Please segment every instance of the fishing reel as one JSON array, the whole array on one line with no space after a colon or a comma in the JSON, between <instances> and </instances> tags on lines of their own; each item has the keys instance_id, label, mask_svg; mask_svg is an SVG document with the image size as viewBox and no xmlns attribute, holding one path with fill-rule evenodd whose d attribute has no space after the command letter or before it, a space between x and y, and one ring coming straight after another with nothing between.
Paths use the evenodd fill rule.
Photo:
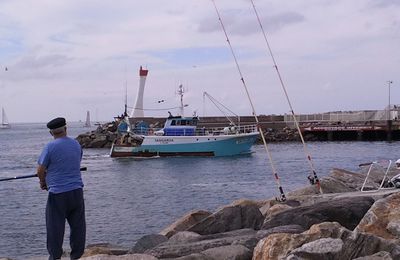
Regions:
<instances>
[{"instance_id":1,"label":"fishing reel","mask_svg":"<svg viewBox=\"0 0 400 260\"><path fill-rule=\"evenodd\" d=\"M277 197L275 197L275 200L279 202L285 202L286 200L286 198L285 194L282 193L279 198Z\"/></svg>"},{"instance_id":2,"label":"fishing reel","mask_svg":"<svg viewBox=\"0 0 400 260\"><path fill-rule=\"evenodd\" d=\"M397 175L393 177L389 180L387 182L385 185L385 187L400 188L400 174Z\"/></svg>"},{"instance_id":3,"label":"fishing reel","mask_svg":"<svg viewBox=\"0 0 400 260\"><path fill-rule=\"evenodd\" d=\"M311 185L315 185L316 184L316 180L312 175L308 175L307 178L309 181Z\"/></svg>"}]
</instances>

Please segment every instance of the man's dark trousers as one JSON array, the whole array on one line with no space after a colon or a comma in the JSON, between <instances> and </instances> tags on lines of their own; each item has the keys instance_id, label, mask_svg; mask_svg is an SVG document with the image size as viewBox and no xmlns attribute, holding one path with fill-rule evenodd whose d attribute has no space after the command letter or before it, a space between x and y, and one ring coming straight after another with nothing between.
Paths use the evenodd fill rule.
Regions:
<instances>
[{"instance_id":1,"label":"man's dark trousers","mask_svg":"<svg viewBox=\"0 0 400 260\"><path fill-rule=\"evenodd\" d=\"M83 194L83 190L81 188L70 191L56 194L52 193L49 193L46 209L47 246L48 251L50 256L48 260L60 259L63 252L62 247L65 229L65 220L68 221L70 228L70 242L71 250L70 259L79 259L83 254L85 246L86 229L85 218L85 211Z\"/></svg>"}]
</instances>

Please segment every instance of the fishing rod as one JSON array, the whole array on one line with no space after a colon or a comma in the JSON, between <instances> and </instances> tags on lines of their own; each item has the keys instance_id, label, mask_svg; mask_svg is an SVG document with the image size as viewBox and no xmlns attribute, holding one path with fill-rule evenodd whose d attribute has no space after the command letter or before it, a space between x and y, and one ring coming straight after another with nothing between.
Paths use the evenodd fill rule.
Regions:
<instances>
[{"instance_id":1,"label":"fishing rod","mask_svg":"<svg viewBox=\"0 0 400 260\"><path fill-rule=\"evenodd\" d=\"M297 129L302 143L303 145L303 149L310 167L312 173L313 174L308 176L308 180L309 180L311 184L316 184L319 190L320 194L323 194L322 188L318 177L312 160L299 125L298 120L297 120L290 100L284 83L273 54L268 40L265 31L263 27L259 16L253 0L250 0L252 4L253 8L265 40L268 49L274 65L274 67L276 71L286 98Z\"/></svg>"},{"instance_id":2,"label":"fishing rod","mask_svg":"<svg viewBox=\"0 0 400 260\"><path fill-rule=\"evenodd\" d=\"M36 174L32 174L30 175L25 175L12 177L4 178L0 179L0 181L7 181L14 180L23 179L37 177L39 176ZM81 166L80 171L87 171L87 167L82 167Z\"/></svg>"},{"instance_id":3,"label":"fishing rod","mask_svg":"<svg viewBox=\"0 0 400 260\"><path fill-rule=\"evenodd\" d=\"M376 161L374 161L372 162L362 163L358 165L360 167L369 166L373 164L377 164L380 162Z\"/></svg>"},{"instance_id":4,"label":"fishing rod","mask_svg":"<svg viewBox=\"0 0 400 260\"><path fill-rule=\"evenodd\" d=\"M237 59L231 43L230 42L230 41L221 17L217 7L214 0L212 0L212 2L215 8L215 10L219 19L221 26L226 38L228 44L236 65L237 70L240 76L240 80L241 80L249 101L252 109L252 113L255 119L263 144L268 156L273 175L275 178L276 184L280 193L280 198L276 200L283 201L281 202L286 201L286 197L282 188L279 177L274 164L271 153L266 142L264 134L259 122L254 106L247 87Z\"/></svg>"}]
</instances>

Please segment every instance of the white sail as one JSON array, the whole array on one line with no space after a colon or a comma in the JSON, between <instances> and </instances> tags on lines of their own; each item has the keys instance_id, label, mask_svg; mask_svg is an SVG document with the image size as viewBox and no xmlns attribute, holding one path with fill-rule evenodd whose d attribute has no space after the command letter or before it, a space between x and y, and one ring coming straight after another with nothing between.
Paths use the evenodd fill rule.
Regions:
<instances>
[{"instance_id":1,"label":"white sail","mask_svg":"<svg viewBox=\"0 0 400 260\"><path fill-rule=\"evenodd\" d=\"M4 108L2 106L2 112L1 123L0 128L10 128L10 127L7 116L6 115Z\"/></svg>"},{"instance_id":2,"label":"white sail","mask_svg":"<svg viewBox=\"0 0 400 260\"><path fill-rule=\"evenodd\" d=\"M90 111L87 111L86 119L84 127L91 127L90 116Z\"/></svg>"}]
</instances>

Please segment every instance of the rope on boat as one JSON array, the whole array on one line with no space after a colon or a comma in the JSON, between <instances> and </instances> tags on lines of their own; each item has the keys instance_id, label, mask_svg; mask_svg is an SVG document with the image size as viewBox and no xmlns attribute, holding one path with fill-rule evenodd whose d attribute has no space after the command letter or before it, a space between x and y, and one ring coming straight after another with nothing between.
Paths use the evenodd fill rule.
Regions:
<instances>
[{"instance_id":1,"label":"rope on boat","mask_svg":"<svg viewBox=\"0 0 400 260\"><path fill-rule=\"evenodd\" d=\"M265 139L263 131L261 127L251 98L246 84L242 73L237 59L231 43L230 42L229 38L217 7L214 0L210 0L212 1L220 23L224 33L232 55L234 59L238 72L249 101L252 109L252 113L254 117L261 137L264 145L264 147L267 153L272 170L273 175L280 193L280 198L278 199L277 197L277 200L282 201L286 201L286 197L280 182L280 179L276 170L272 156Z\"/></svg>"},{"instance_id":2,"label":"rope on boat","mask_svg":"<svg viewBox=\"0 0 400 260\"><path fill-rule=\"evenodd\" d=\"M231 118L232 117L229 117L225 111L224 111L219 107L221 106L226 110L230 112L232 114L236 116L239 125L240 123L240 117L231 110L224 105L213 97L208 93L207 92L203 92L203 102L205 102L204 98L207 97L215 106L227 119L232 125L237 126Z\"/></svg>"},{"instance_id":3,"label":"rope on boat","mask_svg":"<svg viewBox=\"0 0 400 260\"><path fill-rule=\"evenodd\" d=\"M260 27L262 32L268 49L274 65L274 67L276 71L279 78L280 82L290 108L291 113L293 117L294 122L300 136L301 141L303 145L303 149L310 167L312 174L312 175L307 176L311 184L316 184L318 189L321 194L323 194L319 179L318 177L312 160L299 125L298 120L297 120L290 100L284 83L280 73L271 48L264 29L263 27L259 16L253 0L250 0L253 7L254 12L256 16Z\"/></svg>"}]
</instances>

